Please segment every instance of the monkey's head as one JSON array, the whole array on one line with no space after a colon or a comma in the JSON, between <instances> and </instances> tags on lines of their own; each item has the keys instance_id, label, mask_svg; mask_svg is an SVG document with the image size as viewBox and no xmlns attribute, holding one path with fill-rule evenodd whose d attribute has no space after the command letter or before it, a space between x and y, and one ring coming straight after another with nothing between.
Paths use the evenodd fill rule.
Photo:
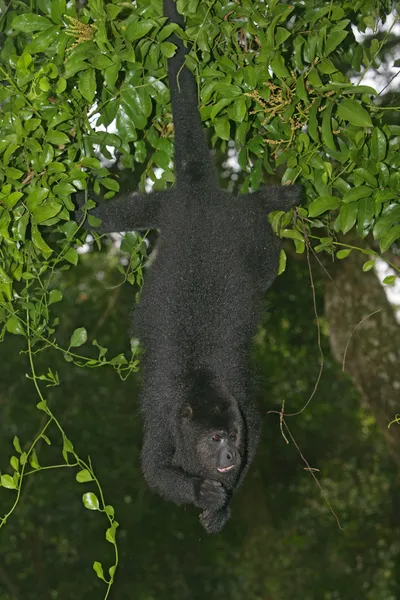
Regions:
<instances>
[{"instance_id":1,"label":"monkey's head","mask_svg":"<svg viewBox=\"0 0 400 600\"><path fill-rule=\"evenodd\" d=\"M229 487L234 484L243 465L243 455L245 432L245 424L236 401L222 385L218 384L207 375L201 374L195 381L188 401L181 408L178 423L178 437L175 458L175 462L185 470L203 477L220 481Z\"/></svg>"}]
</instances>

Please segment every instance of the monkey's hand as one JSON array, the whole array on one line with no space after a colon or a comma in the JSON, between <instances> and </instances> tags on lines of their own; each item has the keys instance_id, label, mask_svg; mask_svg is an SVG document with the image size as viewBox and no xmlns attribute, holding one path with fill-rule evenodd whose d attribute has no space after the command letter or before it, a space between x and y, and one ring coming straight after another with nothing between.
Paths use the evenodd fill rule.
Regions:
<instances>
[{"instance_id":1,"label":"monkey's hand","mask_svg":"<svg viewBox=\"0 0 400 600\"><path fill-rule=\"evenodd\" d=\"M218 481L205 479L196 485L195 494L195 504L204 510L218 511L220 509L226 504L228 497L227 493L222 484Z\"/></svg>"},{"instance_id":2,"label":"monkey's hand","mask_svg":"<svg viewBox=\"0 0 400 600\"><path fill-rule=\"evenodd\" d=\"M199 519L206 532L211 534L220 532L230 517L231 512L229 507L227 506L217 511L205 510L201 513Z\"/></svg>"}]
</instances>

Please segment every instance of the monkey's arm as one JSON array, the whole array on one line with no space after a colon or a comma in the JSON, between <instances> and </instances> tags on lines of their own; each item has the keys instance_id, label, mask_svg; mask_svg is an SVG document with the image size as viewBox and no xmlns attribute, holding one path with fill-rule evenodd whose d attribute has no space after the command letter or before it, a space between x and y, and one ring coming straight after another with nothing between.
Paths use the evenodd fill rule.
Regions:
<instances>
[{"instance_id":1,"label":"monkey's arm","mask_svg":"<svg viewBox=\"0 0 400 600\"><path fill-rule=\"evenodd\" d=\"M220 482L200 478L185 471L180 467L173 464L174 452L174 445L167 427L165 421L155 419L153 414L153 423L146 427L142 453L142 468L148 485L157 490L159 494L179 505L189 503L205 510L215 511L223 507L227 499L227 494Z\"/></svg>"},{"instance_id":2,"label":"monkey's arm","mask_svg":"<svg viewBox=\"0 0 400 600\"><path fill-rule=\"evenodd\" d=\"M268 214L273 211L280 210L286 211L295 206L301 204L302 194L302 187L299 185L275 185L271 186L267 186L253 193L247 195L246 199L257 204L261 204L263 207L264 213Z\"/></svg>"},{"instance_id":3,"label":"monkey's arm","mask_svg":"<svg viewBox=\"0 0 400 600\"><path fill-rule=\"evenodd\" d=\"M99 203L89 214L101 219L102 223L97 229L100 233L108 233L124 231L158 229L161 227L160 219L161 203L168 202L170 194L167 190L166 192L156 192L148 194L143 194L135 193L122 195L111 200ZM78 198L78 203L81 207L83 203L83 198L81 194Z\"/></svg>"},{"instance_id":4,"label":"monkey's arm","mask_svg":"<svg viewBox=\"0 0 400 600\"><path fill-rule=\"evenodd\" d=\"M174 502L179 505L182 504L195 502L195 486L198 479L186 473L181 469L172 465L173 453L173 446L164 431L157 431L154 436L148 431L145 435L142 451L142 468L148 485L165 498ZM161 422L159 426L161 430L164 426Z\"/></svg>"}]
</instances>

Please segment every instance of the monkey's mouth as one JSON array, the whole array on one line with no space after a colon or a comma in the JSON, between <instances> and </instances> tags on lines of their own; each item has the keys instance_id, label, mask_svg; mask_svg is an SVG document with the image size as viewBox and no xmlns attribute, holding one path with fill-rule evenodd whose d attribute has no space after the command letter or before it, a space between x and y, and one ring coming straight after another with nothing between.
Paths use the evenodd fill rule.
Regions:
<instances>
[{"instance_id":1,"label":"monkey's mouth","mask_svg":"<svg viewBox=\"0 0 400 600\"><path fill-rule=\"evenodd\" d=\"M222 472L226 472L234 468L236 466L234 465L230 465L230 466L218 468L218 471L224 473Z\"/></svg>"}]
</instances>

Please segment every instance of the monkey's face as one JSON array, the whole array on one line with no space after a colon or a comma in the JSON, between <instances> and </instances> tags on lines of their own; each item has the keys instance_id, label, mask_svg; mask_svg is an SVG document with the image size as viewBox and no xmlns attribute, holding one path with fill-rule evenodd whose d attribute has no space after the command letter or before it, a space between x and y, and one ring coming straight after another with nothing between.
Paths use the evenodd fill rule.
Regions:
<instances>
[{"instance_id":1,"label":"monkey's face","mask_svg":"<svg viewBox=\"0 0 400 600\"><path fill-rule=\"evenodd\" d=\"M186 404L181 412L179 462L181 467L185 470L203 477L221 481L228 485L236 480L242 466L244 427L243 420L236 406L226 402L217 402L211 406Z\"/></svg>"},{"instance_id":2,"label":"monkey's face","mask_svg":"<svg viewBox=\"0 0 400 600\"><path fill-rule=\"evenodd\" d=\"M242 459L240 449L240 438L237 426L229 429L216 429L206 432L206 434L200 438L196 446L196 453L204 469L208 471L208 475L222 481L227 478L228 473L233 475L236 470L235 477L240 469Z\"/></svg>"}]
</instances>

